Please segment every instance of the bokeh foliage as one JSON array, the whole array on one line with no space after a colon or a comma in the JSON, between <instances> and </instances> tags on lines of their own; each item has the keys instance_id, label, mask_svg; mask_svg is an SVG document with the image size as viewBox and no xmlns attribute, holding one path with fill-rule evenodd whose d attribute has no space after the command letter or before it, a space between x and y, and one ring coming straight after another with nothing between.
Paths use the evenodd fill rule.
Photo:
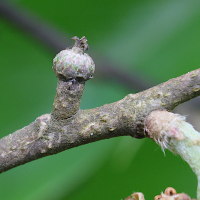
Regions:
<instances>
[{"instance_id":1,"label":"bokeh foliage","mask_svg":"<svg viewBox=\"0 0 200 200\"><path fill-rule=\"evenodd\" d=\"M75 35L79 37L86 35L90 47L89 54L94 50L109 60L113 65L130 74L140 73L156 84L190 71L199 67L200 59L200 4L198 0L138 1L102 0L96 1L88 0L84 1L40 0L11 0L14 4L25 9L43 21L71 37ZM175 187L178 192L185 192L195 198L197 181L189 166L178 157L167 151L165 157L159 147L149 139L138 140L130 137L121 137L97 142L79 147L20 166L0 175L0 193L1 199L32 200L62 200L93 199L98 200L123 199L134 191L139 191L145 194L146 199L151 199L169 186ZM2 137L32 122L37 117L51 111L56 88L56 79L51 68L54 54L40 43L19 29L0 17L0 61L1 65L0 82L1 92L0 105L0 133ZM135 93L113 78L105 79L100 75L87 82L80 109L88 109L119 100L129 93Z\"/></svg>"}]
</instances>

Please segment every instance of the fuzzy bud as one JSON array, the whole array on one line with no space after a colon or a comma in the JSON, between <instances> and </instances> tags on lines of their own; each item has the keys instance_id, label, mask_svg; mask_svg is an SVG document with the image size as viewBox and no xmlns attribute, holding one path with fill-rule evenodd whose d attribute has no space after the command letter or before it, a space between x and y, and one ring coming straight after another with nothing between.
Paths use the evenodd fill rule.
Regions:
<instances>
[{"instance_id":1,"label":"fuzzy bud","mask_svg":"<svg viewBox=\"0 0 200 200\"><path fill-rule=\"evenodd\" d=\"M193 128L193 126L185 121L185 117L165 111L157 110L159 111L154 111L149 114L145 121L145 130L150 138L160 145L163 151L165 148L176 154L179 154L190 166L195 173L197 177L198 181L197 196L198 200L200 200L200 133ZM185 195L184 198L185 200Z\"/></svg>"},{"instance_id":2,"label":"fuzzy bud","mask_svg":"<svg viewBox=\"0 0 200 200\"><path fill-rule=\"evenodd\" d=\"M166 148L168 148L169 142L171 138L174 138L178 140L182 140L184 137L182 133L180 132L179 127L181 123L181 122L185 120L185 117L169 112L162 110L157 110L159 111L154 111L149 114L145 121L145 130L148 134L148 136L161 146L162 150L163 150Z\"/></svg>"}]
</instances>

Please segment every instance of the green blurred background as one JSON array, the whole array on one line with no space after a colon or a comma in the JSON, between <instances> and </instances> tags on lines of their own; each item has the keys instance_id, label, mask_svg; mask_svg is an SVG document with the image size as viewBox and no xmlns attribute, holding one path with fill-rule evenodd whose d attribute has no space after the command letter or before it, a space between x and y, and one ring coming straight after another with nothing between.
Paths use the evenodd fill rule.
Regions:
<instances>
[{"instance_id":1,"label":"green blurred background","mask_svg":"<svg viewBox=\"0 0 200 200\"><path fill-rule=\"evenodd\" d=\"M161 0L151 1L145 0L141 1L137 0L96 0L74 1L64 0L20 0L0 1L0 6L10 2L10 6L29 16L31 15L36 22L45 24L59 32L68 39L75 35L79 37L86 36L90 47L88 53L94 56L96 68L100 70L108 61L113 70L118 70L133 77L137 77L142 83L148 83L147 88L198 68L200 61L200 2L196 0ZM179 192L188 193L192 198L196 198L196 191L197 181L194 174L187 164L179 157L174 155L167 151L165 157L159 147L149 139L134 139L130 137L120 137L89 144L60 153L55 155L40 159L8 171L0 175L0 197L4 200L72 200L84 199L107 200L119 200L124 199L135 191L143 192L146 199L151 199L169 186L173 187ZM5 136L27 125L43 114L51 112L56 89L57 80L52 70L52 61L58 51L49 47L3 16L1 10L0 15L0 87L1 91L0 106L0 137ZM138 92L142 89L126 82L126 78L122 80L111 73L107 73L104 66L104 73L95 72L95 78L87 82L81 104L81 110L95 107L122 99L126 94ZM176 112L187 115L192 124L199 130L198 120L200 115L197 101L192 104L187 104L178 107ZM67 46L73 46L72 42Z\"/></svg>"}]
</instances>

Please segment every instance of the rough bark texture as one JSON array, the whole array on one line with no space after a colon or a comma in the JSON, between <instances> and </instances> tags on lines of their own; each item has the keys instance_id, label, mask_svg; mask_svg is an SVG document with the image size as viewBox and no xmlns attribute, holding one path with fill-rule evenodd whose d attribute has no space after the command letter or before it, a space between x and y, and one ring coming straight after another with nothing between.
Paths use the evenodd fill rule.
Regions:
<instances>
[{"instance_id":1,"label":"rough bark texture","mask_svg":"<svg viewBox=\"0 0 200 200\"><path fill-rule=\"evenodd\" d=\"M172 110L175 106L199 95L200 95L200 69L197 69L179 77L170 80L166 82L142 92L135 94L130 94L123 98L122 100L96 108L87 110L79 110L79 106L84 86L83 80L59 80L56 97L54 103L54 109L51 114L46 114L39 117L31 124L5 137L0 140L0 172L3 172L14 167L48 155L55 154L64 150L92 142L104 139L126 135L129 135L136 138L148 137L144 131L144 122L146 117L151 111L161 109Z\"/></svg>"},{"instance_id":2,"label":"rough bark texture","mask_svg":"<svg viewBox=\"0 0 200 200\"><path fill-rule=\"evenodd\" d=\"M68 118L75 114L79 109L80 107L81 98L84 90L85 83L83 82L79 82L75 80L67 81L58 80L57 91L55 99L53 105L53 109L51 113L51 114L53 117L59 119L57 120L64 118Z\"/></svg>"}]
</instances>

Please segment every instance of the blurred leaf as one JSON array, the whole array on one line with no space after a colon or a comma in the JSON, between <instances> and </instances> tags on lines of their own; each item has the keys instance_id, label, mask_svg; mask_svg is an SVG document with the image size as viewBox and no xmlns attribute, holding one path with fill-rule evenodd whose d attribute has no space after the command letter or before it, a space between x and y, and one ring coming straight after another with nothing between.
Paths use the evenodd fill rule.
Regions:
<instances>
[{"instance_id":1,"label":"blurred leaf","mask_svg":"<svg viewBox=\"0 0 200 200\"><path fill-rule=\"evenodd\" d=\"M169 1L155 1L142 3L139 5L129 8L129 10L118 23L118 28L114 29L117 34L112 33L106 38L104 38L104 43L98 43L105 56L106 56L118 65L123 66L124 70L133 71L137 69L150 76L154 79L157 79L161 81L165 81L173 77L179 76L197 68L200 61L200 41L199 37L200 31L199 25L200 25L200 1L186 1L188 0L178 1L171 0Z\"/></svg>"}]
</instances>

